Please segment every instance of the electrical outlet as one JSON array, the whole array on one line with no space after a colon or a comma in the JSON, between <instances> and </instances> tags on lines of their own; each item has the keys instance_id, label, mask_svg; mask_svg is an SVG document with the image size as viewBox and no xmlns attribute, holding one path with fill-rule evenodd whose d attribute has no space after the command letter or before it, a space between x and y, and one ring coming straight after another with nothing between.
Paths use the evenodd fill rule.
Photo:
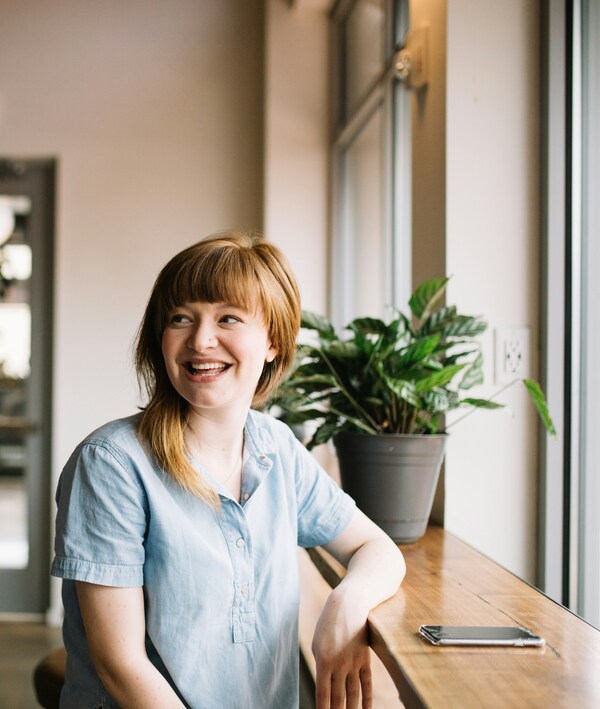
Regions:
<instances>
[{"instance_id":1,"label":"electrical outlet","mask_svg":"<svg viewBox=\"0 0 600 709\"><path fill-rule=\"evenodd\" d=\"M495 381L496 385L508 384L517 379L526 378L530 376L531 359L530 344L531 337L529 328L497 328L495 332Z\"/></svg>"}]
</instances>

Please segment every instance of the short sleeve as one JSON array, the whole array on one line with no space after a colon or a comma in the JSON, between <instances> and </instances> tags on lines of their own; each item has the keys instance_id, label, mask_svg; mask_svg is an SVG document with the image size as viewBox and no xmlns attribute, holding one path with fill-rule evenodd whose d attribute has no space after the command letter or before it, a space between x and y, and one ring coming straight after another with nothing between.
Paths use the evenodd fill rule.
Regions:
<instances>
[{"instance_id":1,"label":"short sleeve","mask_svg":"<svg viewBox=\"0 0 600 709\"><path fill-rule=\"evenodd\" d=\"M144 543L147 523L147 506L144 491L135 477L133 466L107 441L87 441L76 450L62 472L56 496L57 504L55 555L51 572L54 576L104 585L127 587L143 586Z\"/></svg>"},{"instance_id":2,"label":"short sleeve","mask_svg":"<svg viewBox=\"0 0 600 709\"><path fill-rule=\"evenodd\" d=\"M350 521L356 508L355 503L319 465L314 457L299 442L295 441L296 449L296 487L298 507L298 545L304 547L318 546L332 541L343 531Z\"/></svg>"}]
</instances>

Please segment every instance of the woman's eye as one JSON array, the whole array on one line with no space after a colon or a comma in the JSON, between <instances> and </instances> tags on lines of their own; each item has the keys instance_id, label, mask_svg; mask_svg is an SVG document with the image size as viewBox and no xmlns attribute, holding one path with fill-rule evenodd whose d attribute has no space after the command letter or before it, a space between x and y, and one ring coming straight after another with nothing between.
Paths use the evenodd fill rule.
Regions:
<instances>
[{"instance_id":1,"label":"woman's eye","mask_svg":"<svg viewBox=\"0 0 600 709\"><path fill-rule=\"evenodd\" d=\"M190 318L185 315L180 313L176 313L170 317L170 324L175 325L186 324L184 323L190 322Z\"/></svg>"},{"instance_id":2,"label":"woman's eye","mask_svg":"<svg viewBox=\"0 0 600 709\"><path fill-rule=\"evenodd\" d=\"M240 320L239 318L233 315L224 315L226 316L221 317L220 322L224 324L234 324L241 321Z\"/></svg>"}]
</instances>

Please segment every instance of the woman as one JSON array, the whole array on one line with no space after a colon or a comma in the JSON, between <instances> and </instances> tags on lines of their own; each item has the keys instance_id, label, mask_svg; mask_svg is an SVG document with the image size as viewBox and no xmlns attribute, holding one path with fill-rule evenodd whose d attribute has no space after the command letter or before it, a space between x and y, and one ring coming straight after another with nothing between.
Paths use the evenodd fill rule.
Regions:
<instances>
[{"instance_id":1,"label":"woman","mask_svg":"<svg viewBox=\"0 0 600 709\"><path fill-rule=\"evenodd\" d=\"M390 539L365 517L321 469L284 424L252 408L263 404L292 362L300 319L298 287L281 253L273 244L244 234L226 233L210 237L176 255L162 270L154 285L137 338L136 367L150 398L141 414L106 424L81 443L68 461L59 481L56 550L52 573L63 578L64 636L68 657L61 707L217 708L286 709L298 706L298 576L295 547L322 545L349 568L344 581L331 593L319 619L312 646L317 664L317 707L357 707L362 688L362 707L371 706L371 680L365 622L369 610L395 592L405 571L402 557Z\"/></svg>"}]
</instances>

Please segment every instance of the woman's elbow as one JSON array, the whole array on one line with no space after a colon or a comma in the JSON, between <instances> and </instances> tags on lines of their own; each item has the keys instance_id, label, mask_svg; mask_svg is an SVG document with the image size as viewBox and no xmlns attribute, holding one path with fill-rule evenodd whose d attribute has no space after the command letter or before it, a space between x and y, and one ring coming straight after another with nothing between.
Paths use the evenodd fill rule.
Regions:
<instances>
[{"instance_id":1,"label":"woman's elbow","mask_svg":"<svg viewBox=\"0 0 600 709\"><path fill-rule=\"evenodd\" d=\"M394 577L396 590L398 589L406 573L406 563L403 555L398 546L391 538L387 537L387 544L389 556L389 563L388 568L390 572Z\"/></svg>"},{"instance_id":2,"label":"woman's elbow","mask_svg":"<svg viewBox=\"0 0 600 709\"><path fill-rule=\"evenodd\" d=\"M144 660L136 661L128 660L115 656L100 655L96 654L92 658L97 675L108 692L115 699L119 698L127 688L131 686L133 679L140 676L143 672L141 664Z\"/></svg>"}]
</instances>

